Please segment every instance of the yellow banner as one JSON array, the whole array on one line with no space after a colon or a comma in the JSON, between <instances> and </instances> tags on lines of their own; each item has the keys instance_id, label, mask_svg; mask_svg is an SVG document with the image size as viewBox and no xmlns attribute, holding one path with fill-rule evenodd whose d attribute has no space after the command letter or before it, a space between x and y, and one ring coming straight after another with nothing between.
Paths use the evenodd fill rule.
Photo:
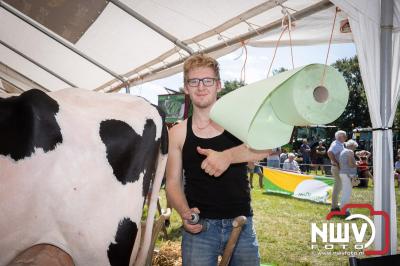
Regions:
<instances>
[{"instance_id":1,"label":"yellow banner","mask_svg":"<svg viewBox=\"0 0 400 266\"><path fill-rule=\"evenodd\" d=\"M330 203L331 201L334 179L325 177L302 174L264 167L263 168L263 173L265 180L265 186L266 192L285 194L290 195L296 198L304 199L324 203Z\"/></svg>"}]
</instances>

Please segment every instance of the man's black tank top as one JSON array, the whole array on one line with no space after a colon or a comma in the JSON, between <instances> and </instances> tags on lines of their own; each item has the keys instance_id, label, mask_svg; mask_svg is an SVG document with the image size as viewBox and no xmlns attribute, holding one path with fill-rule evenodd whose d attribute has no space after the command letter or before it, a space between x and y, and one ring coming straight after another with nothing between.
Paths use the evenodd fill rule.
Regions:
<instances>
[{"instance_id":1,"label":"man's black tank top","mask_svg":"<svg viewBox=\"0 0 400 266\"><path fill-rule=\"evenodd\" d=\"M248 183L246 163L231 164L229 168L219 177L214 177L207 174L201 167L201 163L207 157L197 152L197 146L206 149L211 149L217 151L222 151L242 144L242 142L226 131L216 137L210 138L200 138L194 135L192 128L192 116L187 119L187 130L186 137L182 152L185 181L184 191L190 208L197 207L200 211L201 218L218 219L226 219L233 218L240 215L252 216L249 182Z\"/></svg>"}]
</instances>

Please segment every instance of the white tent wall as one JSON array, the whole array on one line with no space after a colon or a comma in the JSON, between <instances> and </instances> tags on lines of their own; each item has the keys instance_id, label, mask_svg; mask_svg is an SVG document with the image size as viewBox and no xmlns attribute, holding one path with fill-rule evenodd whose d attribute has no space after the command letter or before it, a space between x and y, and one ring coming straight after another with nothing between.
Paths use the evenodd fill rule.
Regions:
<instances>
[{"instance_id":1,"label":"white tent wall","mask_svg":"<svg viewBox=\"0 0 400 266\"><path fill-rule=\"evenodd\" d=\"M47 92L47 90L38 84L16 72L16 71L12 69L8 66L3 65L5 64L0 63L0 71L1 75L0 82L0 87L1 87L3 83L3 88L6 92L13 93L21 93L24 91L28 90L33 87L41 90Z\"/></svg>"},{"instance_id":2,"label":"white tent wall","mask_svg":"<svg viewBox=\"0 0 400 266\"><path fill-rule=\"evenodd\" d=\"M390 216L390 254L396 254L397 250L397 230L396 207L393 174L393 158L392 127L395 113L399 97L400 86L399 81L399 66L400 34L399 36L400 0L395 0L369 1L367 6L363 0L332 0L333 3L341 8L349 15L350 23L352 30L359 60L362 77L368 101L370 115L373 128L379 129L373 132L373 139L374 197L374 209L387 211ZM384 1L394 4L393 23L394 29L391 46L388 50L394 55L389 57L389 62L384 62L388 59L382 60L381 56L386 56L383 52L384 48L381 36L381 5ZM384 248L384 225L382 222L382 216L375 216L374 221L376 226L377 232L375 243L375 247L378 251ZM389 69L385 72L384 63L389 63ZM391 79L385 81L384 78L390 78L391 75ZM385 101L388 102L385 106Z\"/></svg>"},{"instance_id":3,"label":"white tent wall","mask_svg":"<svg viewBox=\"0 0 400 266\"><path fill-rule=\"evenodd\" d=\"M63 88L70 87L68 84L59 79L45 71L31 62L27 60L15 53L9 51L5 46L0 46L0 50L1 60L2 63L7 63L7 66L15 70L20 73L29 78L35 80L35 82L48 89L53 88L51 89L57 90L54 88ZM0 76L4 78L3 74ZM29 88L34 88L33 86Z\"/></svg>"},{"instance_id":4,"label":"white tent wall","mask_svg":"<svg viewBox=\"0 0 400 266\"><path fill-rule=\"evenodd\" d=\"M123 73L128 72L132 65L141 65L146 63L155 57L159 55L159 51L164 51L175 47L171 42L164 38L160 38L159 34L146 27L140 22L112 4L108 4L104 11L85 33L76 45L78 49L108 66L111 69L118 73Z\"/></svg>"},{"instance_id":5,"label":"white tent wall","mask_svg":"<svg viewBox=\"0 0 400 266\"><path fill-rule=\"evenodd\" d=\"M0 9L0 32L1 40L10 46L50 69L61 76L82 88L91 88L112 78L109 74L105 73L93 65L76 54L55 41L21 20L17 19L11 14L3 9ZM14 52L9 52L2 49L1 52L6 52L1 54L0 60L4 63L9 65L17 71L34 80L39 79L34 72L37 71L37 67L32 65L28 67L25 60L13 60ZM59 83L47 83L43 76L38 83L51 90L55 90L71 86L60 83L61 87L52 87ZM81 70L85 71L83 76ZM6 57L11 55L11 58Z\"/></svg>"},{"instance_id":6,"label":"white tent wall","mask_svg":"<svg viewBox=\"0 0 400 266\"><path fill-rule=\"evenodd\" d=\"M196 52L205 52L213 55L217 50L220 56L224 55L232 51L234 46L238 48L243 42L250 46L265 47L274 47L280 35L282 28L283 13L286 9L291 15L293 24L290 41L287 31L281 38L281 45L302 45L316 44L328 41L335 13L335 7L328 0L318 1L303 0L289 1L284 1L267 1L258 5L259 9L266 10L258 15L251 17L248 13L255 14L253 9L243 12L235 18L226 21L222 24L218 25L204 33L195 36L190 39L186 39L182 42L189 44ZM152 63L144 65L150 68L148 69L141 66L125 74L126 77L130 77L130 85L135 85L144 81L154 80L154 74L158 78L167 77L170 73L163 70L171 67L175 68L181 65L182 59L181 53L178 57L176 47L154 59ZM351 33L340 32L340 24L342 20L348 18L344 11L339 11L338 16L332 38L332 43L339 43L352 42L352 37ZM108 82L95 90L117 91L121 86L115 86L115 80L112 82ZM209 8L214 5L198 4L200 10L205 10L204 13L215 11ZM190 19L186 18L185 23L191 23ZM285 4L279 7L279 2L283 2ZM211 23L208 18L204 21ZM232 8L226 6L224 10ZM193 23L194 28L197 23ZM162 60L162 64L158 63ZM201 18L196 18L196 21Z\"/></svg>"},{"instance_id":7,"label":"white tent wall","mask_svg":"<svg viewBox=\"0 0 400 266\"><path fill-rule=\"evenodd\" d=\"M166 68L163 71L157 72L151 75L149 75L144 78L140 79L136 82L131 84L131 87L134 83L134 85L138 85L155 80L171 76L172 75L182 72L182 67L184 67L180 64L174 67ZM208 54L209 55L214 58L218 58L222 56L230 53L233 52L241 47L241 45L240 44L236 44L234 45L228 46L222 49ZM160 65L161 68L164 65Z\"/></svg>"},{"instance_id":8,"label":"white tent wall","mask_svg":"<svg viewBox=\"0 0 400 266\"><path fill-rule=\"evenodd\" d=\"M273 47L279 37L281 28L282 10L286 10L293 15L292 41L294 45L314 44L329 40L330 29L336 9L328 0L222 0L218 1L174 0L167 3L163 0L146 1L142 0L116 0L108 3L86 32L81 33L81 38L74 44L58 36L73 48L92 59L124 79L135 79L137 83L169 76L179 71L181 63L173 64L189 54L188 53L114 4L120 2L184 43L196 52L208 51L219 57L241 47L241 41L249 41L246 45L269 47ZM4 43L44 66L76 86L88 89L107 91L121 84L121 80L53 39L26 22L21 17L25 18L34 24L44 27L5 2L0 1L0 40ZM71 86L61 80L13 52L0 43L0 61L49 90L53 91ZM352 33L340 33L339 28L340 21L346 17L345 12L339 12L337 23L333 37L333 42L352 42ZM286 32L282 38L282 45L288 45L289 40ZM303 18L295 15L307 10ZM212 46L217 49L211 51ZM176 68L172 71L166 69ZM63 2L66 6L69 2ZM312 34L306 33L312 30Z\"/></svg>"},{"instance_id":9,"label":"white tent wall","mask_svg":"<svg viewBox=\"0 0 400 266\"><path fill-rule=\"evenodd\" d=\"M304 18L297 22L294 17L293 22L294 26L291 33L291 40L290 42L288 31L283 35L280 42L280 46L289 46L291 41L291 45L307 45L326 44L329 39L329 35L331 31L336 7L334 6L327 9L322 10L310 16ZM333 35L332 43L344 43L353 41L352 34L350 33L341 32L341 23L349 16L342 10L337 13L337 15ZM277 38L281 32L281 27L266 34L248 42L248 46L261 47L275 47Z\"/></svg>"}]
</instances>

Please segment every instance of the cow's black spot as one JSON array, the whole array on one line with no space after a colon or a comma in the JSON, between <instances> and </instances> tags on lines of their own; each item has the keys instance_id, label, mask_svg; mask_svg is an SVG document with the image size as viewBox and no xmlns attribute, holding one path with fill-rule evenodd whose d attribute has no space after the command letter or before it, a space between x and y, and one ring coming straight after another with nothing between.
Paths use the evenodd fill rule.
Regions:
<instances>
[{"instance_id":1,"label":"cow's black spot","mask_svg":"<svg viewBox=\"0 0 400 266\"><path fill-rule=\"evenodd\" d=\"M138 135L133 128L123 121L117 120L106 120L101 122L100 127L100 136L106 147L108 160L118 181L125 185L128 182L134 182L138 180L140 176L140 173L144 173L143 184L143 196L147 195L149 189L150 183L154 176L158 153L160 145L160 140L156 141L156 126L152 120L148 119L144 127L143 136Z\"/></svg>"},{"instance_id":2,"label":"cow's black spot","mask_svg":"<svg viewBox=\"0 0 400 266\"><path fill-rule=\"evenodd\" d=\"M113 172L116 177L122 184L126 184L128 182L134 182L138 180L141 169L140 165L136 164L133 164L136 154L137 155L139 146L142 141L141 138L134 130L131 126L124 122L119 120L106 120L101 122L100 127L100 131L99 133L102 140L106 147L108 160L113 169Z\"/></svg>"},{"instance_id":3,"label":"cow's black spot","mask_svg":"<svg viewBox=\"0 0 400 266\"><path fill-rule=\"evenodd\" d=\"M138 160L143 160L143 166L145 170L145 173L143 181L143 196L146 196L149 190L150 184L154 179L156 169L158 154L159 156L160 144L160 139L155 141L156 130L156 126L153 121L148 119L145 125L143 135L143 144L141 148L145 155ZM153 146L146 145L146 143L150 143L153 142Z\"/></svg>"},{"instance_id":4,"label":"cow's black spot","mask_svg":"<svg viewBox=\"0 0 400 266\"><path fill-rule=\"evenodd\" d=\"M125 218L119 222L117 231L115 237L115 243L110 243L107 253L111 266L128 266L138 230L136 223L131 221L129 218Z\"/></svg>"},{"instance_id":5,"label":"cow's black spot","mask_svg":"<svg viewBox=\"0 0 400 266\"><path fill-rule=\"evenodd\" d=\"M59 110L59 104L45 93L37 89L33 89L23 93L20 95L2 99L0 97L0 154L7 156L10 155L12 159L17 161L26 157L31 156L35 148L41 148L46 152L53 150L57 144L63 141L61 132L55 116Z\"/></svg>"}]
</instances>

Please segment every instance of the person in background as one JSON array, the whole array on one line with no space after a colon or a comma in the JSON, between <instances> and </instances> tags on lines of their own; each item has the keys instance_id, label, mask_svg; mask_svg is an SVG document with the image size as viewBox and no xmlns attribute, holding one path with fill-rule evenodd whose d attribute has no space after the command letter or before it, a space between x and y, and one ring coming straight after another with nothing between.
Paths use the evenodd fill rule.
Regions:
<instances>
[{"instance_id":1,"label":"person in background","mask_svg":"<svg viewBox=\"0 0 400 266\"><path fill-rule=\"evenodd\" d=\"M315 149L316 155L316 164L317 164L316 168L316 172L319 170L317 169L321 169L322 176L323 175L325 175L324 166L323 168L324 160L324 159L326 155L326 149L324 145L323 147L323 142L321 141L319 141L318 145Z\"/></svg>"},{"instance_id":2,"label":"person in background","mask_svg":"<svg viewBox=\"0 0 400 266\"><path fill-rule=\"evenodd\" d=\"M396 161L394 166L395 174L395 179L397 180L398 186L399 188L400 186L400 155L397 156L397 161Z\"/></svg>"},{"instance_id":3,"label":"person in background","mask_svg":"<svg viewBox=\"0 0 400 266\"><path fill-rule=\"evenodd\" d=\"M299 164L297 165L301 165L303 161L303 158L301 153L299 149L294 153L295 157L295 161Z\"/></svg>"},{"instance_id":4,"label":"person in background","mask_svg":"<svg viewBox=\"0 0 400 266\"><path fill-rule=\"evenodd\" d=\"M341 152L344 148L344 141L345 143L347 137L345 131L340 130L335 133L335 141L332 142L329 149L327 153L329 158L331 162L331 173L335 180L332 196L331 211L339 211L340 209L338 204L338 200L339 194L342 189L342 184L341 179L339 173L340 166L339 165L339 157Z\"/></svg>"},{"instance_id":5,"label":"person in background","mask_svg":"<svg viewBox=\"0 0 400 266\"><path fill-rule=\"evenodd\" d=\"M263 179L262 168L259 166L254 163L256 162L248 162L248 165L247 165L249 173L250 181L250 186L253 190L253 178L254 174L257 174L259 178L258 177L259 182L259 186L262 190L263 186Z\"/></svg>"},{"instance_id":6,"label":"person in background","mask_svg":"<svg viewBox=\"0 0 400 266\"><path fill-rule=\"evenodd\" d=\"M357 176L357 166L355 158L354 150L359 146L356 141L350 139L350 140L345 143L345 148L341 152L339 156L339 173L342 185L342 197L340 203L341 208L346 204L350 202L351 194L353 185L351 179ZM350 211L346 210L346 217L350 215Z\"/></svg>"},{"instance_id":7,"label":"person in background","mask_svg":"<svg viewBox=\"0 0 400 266\"><path fill-rule=\"evenodd\" d=\"M308 173L310 172L311 156L311 149L309 145L308 144L307 139L303 139L303 142L301 146L300 147L300 151L303 157L303 162L302 171Z\"/></svg>"},{"instance_id":8,"label":"person in background","mask_svg":"<svg viewBox=\"0 0 400 266\"><path fill-rule=\"evenodd\" d=\"M365 150L361 150L361 151L356 152L356 157L360 158L357 162L358 171L358 175L360 179L360 183L358 187L364 187L364 188L368 187L368 182L371 177L372 180L372 176L369 170L369 159L371 155L371 153Z\"/></svg>"},{"instance_id":9,"label":"person in background","mask_svg":"<svg viewBox=\"0 0 400 266\"><path fill-rule=\"evenodd\" d=\"M295 154L289 152L288 157L284 162L283 165L283 170L299 173L300 173L299 165L298 164L295 159Z\"/></svg>"},{"instance_id":10,"label":"person in background","mask_svg":"<svg viewBox=\"0 0 400 266\"><path fill-rule=\"evenodd\" d=\"M267 166L271 168L280 168L280 160L281 148L279 147L277 148L272 149L272 151L267 157Z\"/></svg>"},{"instance_id":11,"label":"person in background","mask_svg":"<svg viewBox=\"0 0 400 266\"><path fill-rule=\"evenodd\" d=\"M280 157L280 166L282 169L283 165L283 164L288 157L288 152L287 154L286 149L282 148L282 151L279 157Z\"/></svg>"}]
</instances>

